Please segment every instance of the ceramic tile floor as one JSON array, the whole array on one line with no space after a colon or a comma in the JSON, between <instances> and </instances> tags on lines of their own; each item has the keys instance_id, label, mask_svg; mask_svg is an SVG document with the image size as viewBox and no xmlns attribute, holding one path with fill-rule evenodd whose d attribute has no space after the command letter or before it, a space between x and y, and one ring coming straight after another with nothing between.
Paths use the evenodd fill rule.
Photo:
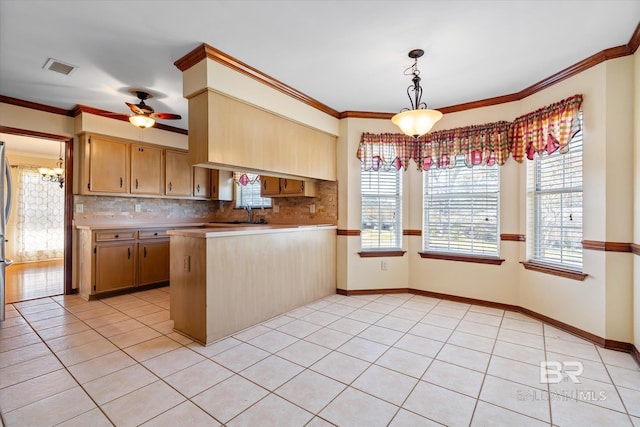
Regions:
<instances>
[{"instance_id":1,"label":"ceramic tile floor","mask_svg":"<svg viewBox=\"0 0 640 427\"><path fill-rule=\"evenodd\" d=\"M7 305L7 320L0 325L0 408L5 426L134 426L217 425L242 426L478 426L633 426L640 427L640 369L630 355L601 348L518 313L407 294L356 296L332 295L204 347L172 331L168 287L89 302L74 296L57 296ZM539 365L541 360L564 363L564 373L576 373L577 384L568 376L558 384L541 383Z\"/></svg>"}]
</instances>

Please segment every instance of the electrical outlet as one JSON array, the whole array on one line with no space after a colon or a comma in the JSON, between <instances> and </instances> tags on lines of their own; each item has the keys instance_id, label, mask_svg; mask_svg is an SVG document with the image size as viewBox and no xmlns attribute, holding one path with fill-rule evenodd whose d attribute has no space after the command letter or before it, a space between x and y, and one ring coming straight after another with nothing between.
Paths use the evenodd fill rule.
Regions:
<instances>
[{"instance_id":1,"label":"electrical outlet","mask_svg":"<svg viewBox=\"0 0 640 427\"><path fill-rule=\"evenodd\" d=\"M309 204L309 209L311 214L314 214L316 211L316 206L315 204L311 204L310 206Z\"/></svg>"},{"instance_id":2,"label":"electrical outlet","mask_svg":"<svg viewBox=\"0 0 640 427\"><path fill-rule=\"evenodd\" d=\"M279 206L278 204L274 204L272 208L273 209L273 213L279 213Z\"/></svg>"},{"instance_id":3,"label":"electrical outlet","mask_svg":"<svg viewBox=\"0 0 640 427\"><path fill-rule=\"evenodd\" d=\"M385 261L381 261L381 270L385 270L386 271L388 269L387 262Z\"/></svg>"},{"instance_id":4,"label":"electrical outlet","mask_svg":"<svg viewBox=\"0 0 640 427\"><path fill-rule=\"evenodd\" d=\"M184 256L184 267L183 267L185 272L190 272L190 257L191 256L188 255Z\"/></svg>"},{"instance_id":5,"label":"electrical outlet","mask_svg":"<svg viewBox=\"0 0 640 427\"><path fill-rule=\"evenodd\" d=\"M75 212L78 213L83 213L83 204L81 203L79 203L75 205Z\"/></svg>"},{"instance_id":6,"label":"electrical outlet","mask_svg":"<svg viewBox=\"0 0 640 427\"><path fill-rule=\"evenodd\" d=\"M139 204L135 204L134 207L135 212L141 212L141 205Z\"/></svg>"}]
</instances>

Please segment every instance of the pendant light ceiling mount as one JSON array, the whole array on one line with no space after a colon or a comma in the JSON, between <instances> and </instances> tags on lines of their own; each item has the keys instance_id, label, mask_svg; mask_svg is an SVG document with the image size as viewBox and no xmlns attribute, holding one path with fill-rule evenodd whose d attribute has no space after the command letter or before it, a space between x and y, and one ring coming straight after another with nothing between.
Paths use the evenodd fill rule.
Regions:
<instances>
[{"instance_id":1,"label":"pendant light ceiling mount","mask_svg":"<svg viewBox=\"0 0 640 427\"><path fill-rule=\"evenodd\" d=\"M423 49L413 49L407 55L414 60L414 64L405 70L405 75L412 75L412 84L407 89L407 94L411 103L411 108L406 108L391 118L392 122L400 128L402 132L414 138L417 138L429 132L435 123L442 118L442 113L436 110L431 110L427 108L427 104L421 100L423 91L420 85L420 72L417 66L418 59L424 55Z\"/></svg>"}]
</instances>

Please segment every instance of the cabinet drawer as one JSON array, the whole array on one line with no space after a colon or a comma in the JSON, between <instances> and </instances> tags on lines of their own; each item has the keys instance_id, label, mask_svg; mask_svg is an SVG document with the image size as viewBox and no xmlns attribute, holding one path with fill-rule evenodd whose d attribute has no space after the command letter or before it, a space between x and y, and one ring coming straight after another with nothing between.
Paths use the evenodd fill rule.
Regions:
<instances>
[{"instance_id":1,"label":"cabinet drawer","mask_svg":"<svg viewBox=\"0 0 640 427\"><path fill-rule=\"evenodd\" d=\"M140 230L138 233L138 238L141 239L147 239L164 238L168 237L166 228L161 230Z\"/></svg>"},{"instance_id":2,"label":"cabinet drawer","mask_svg":"<svg viewBox=\"0 0 640 427\"><path fill-rule=\"evenodd\" d=\"M136 231L99 231L101 232L96 232L95 237L96 242L112 241L125 240L131 240L136 238Z\"/></svg>"}]
</instances>

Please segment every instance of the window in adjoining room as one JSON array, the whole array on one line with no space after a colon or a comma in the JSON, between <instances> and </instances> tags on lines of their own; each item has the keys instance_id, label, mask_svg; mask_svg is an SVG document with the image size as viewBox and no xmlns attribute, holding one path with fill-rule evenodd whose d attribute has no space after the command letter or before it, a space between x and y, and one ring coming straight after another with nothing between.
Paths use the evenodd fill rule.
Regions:
<instances>
[{"instance_id":1,"label":"window in adjoining room","mask_svg":"<svg viewBox=\"0 0 640 427\"><path fill-rule=\"evenodd\" d=\"M397 249L402 248L402 227L401 223L402 189L402 171L392 167L388 170L365 170L364 163L361 167L361 210L362 214L361 233L361 246L362 250Z\"/></svg>"},{"instance_id":2,"label":"window in adjoining room","mask_svg":"<svg viewBox=\"0 0 640 427\"><path fill-rule=\"evenodd\" d=\"M573 136L568 145L568 152L562 153L558 150L549 155L546 152L536 155L533 161L528 162L527 169L527 257L531 261L574 270L582 271L583 265L582 233L583 217L583 170L582 163L583 145L582 130ZM582 114L579 120L582 124Z\"/></svg>"},{"instance_id":3,"label":"window in adjoining room","mask_svg":"<svg viewBox=\"0 0 640 427\"><path fill-rule=\"evenodd\" d=\"M463 156L459 155L454 160L456 165L451 168L446 167L432 168L423 172L424 181L423 186L423 251L428 252L438 252L448 254L456 254L486 256L499 256L499 193L500 181L499 166L495 163L490 166L484 165L466 166Z\"/></svg>"},{"instance_id":4,"label":"window in adjoining room","mask_svg":"<svg viewBox=\"0 0 640 427\"><path fill-rule=\"evenodd\" d=\"M233 176L235 185L235 192L236 208L242 208L249 207L253 208L272 207L271 198L261 197L261 185L260 176L255 174L240 172L234 172Z\"/></svg>"}]
</instances>

